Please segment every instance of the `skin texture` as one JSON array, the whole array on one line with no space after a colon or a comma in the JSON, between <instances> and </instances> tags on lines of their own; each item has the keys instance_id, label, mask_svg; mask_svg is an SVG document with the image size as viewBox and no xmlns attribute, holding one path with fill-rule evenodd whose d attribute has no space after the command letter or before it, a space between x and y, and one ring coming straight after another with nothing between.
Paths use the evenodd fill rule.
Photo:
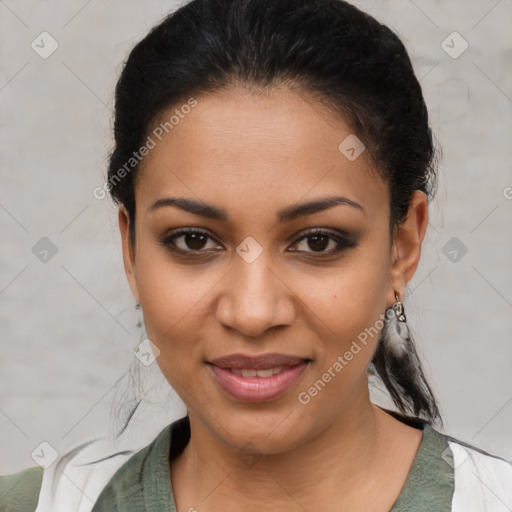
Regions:
<instances>
[{"instance_id":1,"label":"skin texture","mask_svg":"<svg viewBox=\"0 0 512 512\"><path fill-rule=\"evenodd\" d=\"M133 294L141 305L149 339L160 349L157 365L188 407L192 437L183 454L171 463L172 483L179 512L194 508L200 511L261 510L264 506L286 511L313 510L388 511L401 492L421 440L421 431L404 425L370 403L366 372L380 336L370 337L367 344L307 405L298 402L298 394L309 389L366 328L377 325L386 308L395 302L394 289L402 296L417 267L428 220L427 198L420 190L413 194L407 219L394 233L392 244L389 231L389 190L387 184L369 169L365 153L350 162L337 148L353 130L338 114L304 94L283 88L260 94L235 86L220 92L196 97L198 104L145 158L136 187L136 243L130 244L128 214L121 205L119 215L125 269ZM219 387L205 361L233 353L260 354L278 352L313 359L296 384L281 397L256 404L234 400ZM278 210L314 199L342 195L361 204L365 212L345 204L283 223L277 221ZM228 222L206 218L169 206L147 211L156 200L170 196L193 198L226 210ZM176 229L189 227L199 228L212 237L193 242L182 236L173 242L187 253L179 256L158 240ZM316 242L303 236L312 228L348 232L356 241L356 247L348 246L335 253L336 241L328 238ZM235 250L250 235L263 249L257 260L247 263Z\"/></svg>"}]
</instances>

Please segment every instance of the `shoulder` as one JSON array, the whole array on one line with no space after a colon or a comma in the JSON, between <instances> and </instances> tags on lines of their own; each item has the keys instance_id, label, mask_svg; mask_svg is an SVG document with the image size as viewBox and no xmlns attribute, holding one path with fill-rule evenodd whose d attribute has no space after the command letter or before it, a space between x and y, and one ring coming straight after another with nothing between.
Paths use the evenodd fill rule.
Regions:
<instances>
[{"instance_id":1,"label":"shoulder","mask_svg":"<svg viewBox=\"0 0 512 512\"><path fill-rule=\"evenodd\" d=\"M11 475L0 476L0 512L68 512L72 510L86 510L85 506L89 500L97 497L112 475L134 452L127 450L116 450L108 438L98 438L84 442L58 457L52 465L46 468L35 466Z\"/></svg>"},{"instance_id":2,"label":"shoulder","mask_svg":"<svg viewBox=\"0 0 512 512\"><path fill-rule=\"evenodd\" d=\"M62 455L49 467L44 469L38 505L34 512L65 512L73 510L90 510L99 495L114 473L136 452L132 449L123 449L119 447L108 437L91 439L79 445Z\"/></svg>"},{"instance_id":3,"label":"shoulder","mask_svg":"<svg viewBox=\"0 0 512 512\"><path fill-rule=\"evenodd\" d=\"M484 451L472 445L444 434L440 434L447 440L448 448L442 456L445 461L453 468L454 480L453 512L466 511L475 509L475 504L480 504L478 510L493 512L509 512L512 508L512 461Z\"/></svg>"},{"instance_id":4,"label":"shoulder","mask_svg":"<svg viewBox=\"0 0 512 512\"><path fill-rule=\"evenodd\" d=\"M57 459L48 467L44 468L37 466L29 468L12 475L0 476L0 512L68 512L72 511L89 512L93 509L103 491L114 490L128 495L132 493L146 464L146 460L154 450L155 443L160 440L161 445L166 440L172 425L168 425L155 435L150 429L143 434L138 429L128 430L124 435L114 440L108 436L92 438L59 455Z\"/></svg>"},{"instance_id":5,"label":"shoulder","mask_svg":"<svg viewBox=\"0 0 512 512\"><path fill-rule=\"evenodd\" d=\"M155 442L155 438L147 444L147 436L135 435L136 431L134 435L115 441L109 437L102 437L89 440L77 446L60 457L48 468L44 469L38 505L34 512L68 512L72 511L91 512L104 490L113 487L108 485L112 480L117 483L125 484L124 490L128 493L132 492L131 486L136 481L148 453ZM157 439L170 428L166 426ZM118 474L126 478L112 478Z\"/></svg>"},{"instance_id":6,"label":"shoulder","mask_svg":"<svg viewBox=\"0 0 512 512\"><path fill-rule=\"evenodd\" d=\"M512 512L512 461L494 454L484 451L480 448L453 437L420 418L406 418L411 426L422 426L423 438L406 486L410 492L406 495L416 507L397 508L397 510L449 510L453 512ZM433 499L437 506L424 507L425 496ZM446 492L442 507L437 504L441 491Z\"/></svg>"},{"instance_id":7,"label":"shoulder","mask_svg":"<svg viewBox=\"0 0 512 512\"><path fill-rule=\"evenodd\" d=\"M168 473L171 434L176 431L176 425L179 421L165 427L154 440L132 456L128 462L120 466L98 497L92 512L106 510L124 510L126 506L131 510L145 510L145 492L148 486L159 493L166 484L160 486L159 479L163 472ZM156 499L156 494L151 494L151 499ZM164 477L166 483L168 478Z\"/></svg>"},{"instance_id":8,"label":"shoulder","mask_svg":"<svg viewBox=\"0 0 512 512\"><path fill-rule=\"evenodd\" d=\"M119 447L108 437L88 440L60 455L52 465L48 467L35 466L11 475L0 476L0 512L68 512L72 510L90 510L90 502L95 500L115 472L136 452L132 449L123 449Z\"/></svg>"},{"instance_id":9,"label":"shoulder","mask_svg":"<svg viewBox=\"0 0 512 512\"><path fill-rule=\"evenodd\" d=\"M138 451L132 454L130 458L116 468L108 480L103 482L103 486L100 493L96 495L97 503L101 502L100 510L116 510L116 506L121 498L127 496L135 496L141 493L142 481L142 477L146 462L156 442L156 440Z\"/></svg>"},{"instance_id":10,"label":"shoulder","mask_svg":"<svg viewBox=\"0 0 512 512\"><path fill-rule=\"evenodd\" d=\"M11 475L0 476L0 511L5 512L34 512L38 502L43 473L43 468L39 466L35 466Z\"/></svg>"}]
</instances>

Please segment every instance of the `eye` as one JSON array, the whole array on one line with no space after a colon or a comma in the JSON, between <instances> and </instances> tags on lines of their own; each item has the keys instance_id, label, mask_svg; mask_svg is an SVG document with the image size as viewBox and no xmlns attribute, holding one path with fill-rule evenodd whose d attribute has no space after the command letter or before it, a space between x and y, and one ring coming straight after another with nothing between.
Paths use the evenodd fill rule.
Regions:
<instances>
[{"instance_id":1,"label":"eye","mask_svg":"<svg viewBox=\"0 0 512 512\"><path fill-rule=\"evenodd\" d=\"M206 252L212 249L221 249L222 247L206 232L198 229L190 228L186 228L164 236L160 241L163 245L174 251L183 253ZM214 242L210 248L206 247L208 239Z\"/></svg>"},{"instance_id":2,"label":"eye","mask_svg":"<svg viewBox=\"0 0 512 512\"><path fill-rule=\"evenodd\" d=\"M205 231L194 228L184 228L166 235L159 242L173 252L191 255L210 252L213 250L220 250L224 248L211 236ZM305 241L304 245L313 250L290 249L293 252L297 252L316 253L322 255L327 255L339 252L346 248L357 246L357 243L351 235L328 231L324 229L316 228L308 232L294 242L294 247ZM212 241L211 247L207 247L209 239ZM332 250L325 250L330 247Z\"/></svg>"},{"instance_id":3,"label":"eye","mask_svg":"<svg viewBox=\"0 0 512 512\"><path fill-rule=\"evenodd\" d=\"M324 254L331 254L336 253L346 248L352 248L358 246L352 236L339 234L335 232L328 231L318 228L310 231L296 241L294 245L299 245L302 241L306 241L304 245L313 250L309 251L293 249L291 251L300 252L304 252ZM332 250L325 250L330 246Z\"/></svg>"}]
</instances>

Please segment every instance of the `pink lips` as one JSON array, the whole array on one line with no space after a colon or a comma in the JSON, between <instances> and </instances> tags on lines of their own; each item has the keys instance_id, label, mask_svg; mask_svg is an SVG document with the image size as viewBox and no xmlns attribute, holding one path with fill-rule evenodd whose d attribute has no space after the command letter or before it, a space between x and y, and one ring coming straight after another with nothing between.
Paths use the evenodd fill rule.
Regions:
<instances>
[{"instance_id":1,"label":"pink lips","mask_svg":"<svg viewBox=\"0 0 512 512\"><path fill-rule=\"evenodd\" d=\"M242 354L234 354L212 360L208 365L214 377L223 390L236 399L247 402L256 402L268 400L278 397L295 384L309 363L309 359L283 354L264 354L260 356L253 357ZM240 374L242 369L247 370L263 370L282 367L281 372L268 376L251 376L245 377ZM231 368L235 369L237 373L232 373Z\"/></svg>"}]
</instances>

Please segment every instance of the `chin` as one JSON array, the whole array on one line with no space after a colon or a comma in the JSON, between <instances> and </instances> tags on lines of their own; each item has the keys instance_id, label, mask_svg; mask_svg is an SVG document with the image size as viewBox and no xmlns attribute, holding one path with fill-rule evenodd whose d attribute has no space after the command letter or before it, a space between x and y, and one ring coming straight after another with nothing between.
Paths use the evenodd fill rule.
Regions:
<instances>
[{"instance_id":1,"label":"chin","mask_svg":"<svg viewBox=\"0 0 512 512\"><path fill-rule=\"evenodd\" d=\"M304 420L297 414L292 414L283 410L268 412L254 410L239 413L232 411L224 413L222 418L229 418L228 422L222 419L218 428L213 427L217 434L233 447L242 451L255 452L267 455L282 453L290 450L301 444L301 432L298 427L304 427Z\"/></svg>"}]
</instances>

